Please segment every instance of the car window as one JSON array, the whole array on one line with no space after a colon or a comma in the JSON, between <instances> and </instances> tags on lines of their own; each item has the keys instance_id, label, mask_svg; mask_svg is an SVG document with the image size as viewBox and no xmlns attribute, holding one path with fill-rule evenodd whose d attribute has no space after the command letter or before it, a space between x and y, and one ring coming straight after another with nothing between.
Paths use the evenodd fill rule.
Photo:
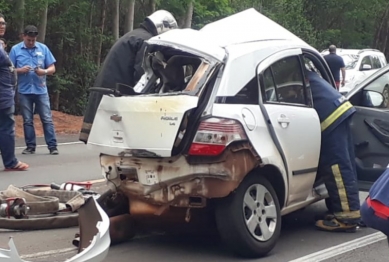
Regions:
<instances>
[{"instance_id":1,"label":"car window","mask_svg":"<svg viewBox=\"0 0 389 262\"><path fill-rule=\"evenodd\" d=\"M381 60L382 67L386 66L387 62L385 56L381 54L379 56L380 62Z\"/></svg>"},{"instance_id":2,"label":"car window","mask_svg":"<svg viewBox=\"0 0 389 262\"><path fill-rule=\"evenodd\" d=\"M381 64L380 60L379 60L378 56L375 56L375 55L371 57L372 59L372 64L373 64L372 68L374 69L378 69L382 67Z\"/></svg>"},{"instance_id":3,"label":"car window","mask_svg":"<svg viewBox=\"0 0 389 262\"><path fill-rule=\"evenodd\" d=\"M278 61L272 65L266 70L264 71L263 76L264 94L265 92L264 102L276 102L297 104L301 104L306 105L305 101L303 77L301 70L300 61L298 56L293 56Z\"/></svg>"},{"instance_id":4,"label":"car window","mask_svg":"<svg viewBox=\"0 0 389 262\"><path fill-rule=\"evenodd\" d=\"M370 56L365 56L362 60L361 62L360 69L362 69L363 65L367 64L368 65L369 65L373 68L372 62L371 61Z\"/></svg>"},{"instance_id":5,"label":"car window","mask_svg":"<svg viewBox=\"0 0 389 262\"><path fill-rule=\"evenodd\" d=\"M380 99L378 98L381 97L374 94L375 92L381 94L383 98L383 102L381 108L388 108L389 106L389 102L388 104L389 98L389 72L387 72L376 79L365 87L364 86L364 91L373 91L373 93L369 93L372 95L370 95L371 99ZM371 101L374 103L372 104L376 104L379 102L375 101Z\"/></svg>"}]
</instances>

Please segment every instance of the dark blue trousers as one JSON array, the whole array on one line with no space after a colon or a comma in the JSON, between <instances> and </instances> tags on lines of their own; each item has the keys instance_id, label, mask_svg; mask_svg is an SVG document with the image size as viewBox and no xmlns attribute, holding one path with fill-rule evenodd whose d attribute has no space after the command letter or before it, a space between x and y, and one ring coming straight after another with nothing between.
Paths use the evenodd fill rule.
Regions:
<instances>
[{"instance_id":1,"label":"dark blue trousers","mask_svg":"<svg viewBox=\"0 0 389 262\"><path fill-rule=\"evenodd\" d=\"M334 130L322 137L318 175L324 178L325 184L329 194L329 198L331 202L332 210L330 210L339 221L346 223L358 223L360 220L360 208L359 191L358 187L355 160L354 144L350 127L350 117L337 126Z\"/></svg>"}]
</instances>

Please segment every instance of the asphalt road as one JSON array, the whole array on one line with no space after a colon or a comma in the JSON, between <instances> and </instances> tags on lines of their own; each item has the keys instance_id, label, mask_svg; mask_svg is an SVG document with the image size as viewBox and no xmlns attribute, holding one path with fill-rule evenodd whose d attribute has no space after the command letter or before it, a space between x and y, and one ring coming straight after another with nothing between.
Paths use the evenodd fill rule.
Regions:
<instances>
[{"instance_id":1,"label":"asphalt road","mask_svg":"<svg viewBox=\"0 0 389 262\"><path fill-rule=\"evenodd\" d=\"M317 231L313 226L315 215L326 210L323 201L309 207L303 211L284 217L281 237L275 249L266 257L261 259L248 261L274 262L331 261L389 261L389 250L387 240L374 230L362 228L356 233L329 233ZM17 141L17 158L30 164L30 170L26 172L0 172L0 190L7 188L10 184L21 186L29 184L60 183L72 180L77 181L83 181L101 179L97 152L88 151L83 143L59 145L60 155L56 156L49 155L46 146L39 147L35 155L21 155L23 141ZM174 236L168 235L152 234L140 236L126 243L111 247L106 261L124 262L135 261L187 261L201 261L205 262L218 261L246 261L231 254L216 237L185 235ZM0 248L7 248L8 237L13 236L20 255L27 261L63 261L75 254L75 248L70 244L78 228L40 231L16 232L0 229ZM59 142L64 143L77 141L77 136L59 137ZM361 200L365 197L366 193L361 193ZM40 139L42 146L45 142ZM4 168L0 164L0 170Z\"/></svg>"}]
</instances>

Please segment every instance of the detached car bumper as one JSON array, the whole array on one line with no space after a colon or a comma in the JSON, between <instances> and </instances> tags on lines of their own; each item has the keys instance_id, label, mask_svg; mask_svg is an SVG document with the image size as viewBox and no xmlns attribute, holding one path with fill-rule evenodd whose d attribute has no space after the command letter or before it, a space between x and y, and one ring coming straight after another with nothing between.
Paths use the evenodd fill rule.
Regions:
<instances>
[{"instance_id":1,"label":"detached car bumper","mask_svg":"<svg viewBox=\"0 0 389 262\"><path fill-rule=\"evenodd\" d=\"M104 260L107 256L111 241L109 231L110 221L107 215L92 196L86 200L84 205L78 210L79 216L80 239L78 253L74 256L65 262L99 262ZM29 262L29 261L21 259L15 246L13 239L11 237L8 243L10 250L4 249L0 249L0 262Z\"/></svg>"}]
</instances>

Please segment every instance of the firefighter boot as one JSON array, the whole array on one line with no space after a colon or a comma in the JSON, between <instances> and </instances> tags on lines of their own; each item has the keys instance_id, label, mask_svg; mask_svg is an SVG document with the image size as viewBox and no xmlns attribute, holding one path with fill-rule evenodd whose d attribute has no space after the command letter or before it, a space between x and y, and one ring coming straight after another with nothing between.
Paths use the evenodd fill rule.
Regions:
<instances>
[{"instance_id":1,"label":"firefighter boot","mask_svg":"<svg viewBox=\"0 0 389 262\"><path fill-rule=\"evenodd\" d=\"M348 224L340 221L333 216L332 217L328 216L327 215L327 219L321 220L316 221L315 225L319 230L331 232L344 232L353 233L357 231L357 224Z\"/></svg>"}]
</instances>

